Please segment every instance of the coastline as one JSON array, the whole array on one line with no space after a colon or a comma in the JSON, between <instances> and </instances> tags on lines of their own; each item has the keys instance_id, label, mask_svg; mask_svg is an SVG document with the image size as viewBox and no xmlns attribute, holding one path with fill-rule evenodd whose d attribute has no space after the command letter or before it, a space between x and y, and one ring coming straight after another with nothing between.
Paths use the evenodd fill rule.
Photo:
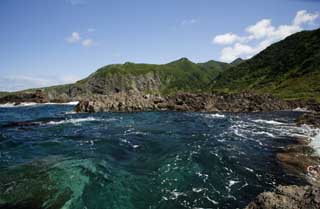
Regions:
<instances>
[{"instance_id":1,"label":"coastline","mask_svg":"<svg viewBox=\"0 0 320 209\"><path fill-rule=\"evenodd\" d=\"M319 144L320 138L320 122L318 113L314 112L307 112L300 116L296 121L297 125L306 129L306 136L297 137L296 142L286 147L276 155L278 162L286 172L305 180L307 184L302 186L294 185L278 185L274 191L267 191L260 194L250 203L248 205L245 209L250 209L293 208L299 208L318 209L320 206L320 148Z\"/></svg>"}]
</instances>

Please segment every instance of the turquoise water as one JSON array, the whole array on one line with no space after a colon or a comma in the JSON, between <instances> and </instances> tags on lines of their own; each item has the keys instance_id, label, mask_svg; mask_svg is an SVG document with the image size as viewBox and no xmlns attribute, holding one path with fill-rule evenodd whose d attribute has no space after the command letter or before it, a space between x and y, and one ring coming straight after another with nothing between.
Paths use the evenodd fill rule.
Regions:
<instances>
[{"instance_id":1,"label":"turquoise water","mask_svg":"<svg viewBox=\"0 0 320 209\"><path fill-rule=\"evenodd\" d=\"M302 183L302 180L286 174L279 165L274 156L279 150L292 142L295 134L302 134L303 130L294 126L293 121L300 113L290 112L235 114L182 113L172 112L118 113L78 114L71 113L73 106L59 105L39 105L26 107L0 108L0 208L54 208L91 209L172 208L242 208L262 191L270 190L278 184Z\"/></svg>"}]
</instances>

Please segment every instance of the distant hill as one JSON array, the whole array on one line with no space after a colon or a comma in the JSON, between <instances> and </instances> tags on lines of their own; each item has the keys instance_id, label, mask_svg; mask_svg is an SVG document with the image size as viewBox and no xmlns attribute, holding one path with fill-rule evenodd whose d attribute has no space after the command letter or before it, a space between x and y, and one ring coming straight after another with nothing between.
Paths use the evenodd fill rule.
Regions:
<instances>
[{"instance_id":1,"label":"distant hill","mask_svg":"<svg viewBox=\"0 0 320 209\"><path fill-rule=\"evenodd\" d=\"M228 69L217 76L215 81L212 86L213 89L228 92L235 92L249 90L259 92L266 92L274 94L287 99L302 98L313 98L320 99L320 29L312 31L305 31L294 34L281 41L270 46L254 57Z\"/></svg>"},{"instance_id":2,"label":"distant hill","mask_svg":"<svg viewBox=\"0 0 320 209\"><path fill-rule=\"evenodd\" d=\"M88 77L76 83L78 90L82 89L82 91L89 91L95 94L108 94L120 91L140 91L154 93L170 94L179 91L186 91L190 92L207 90L208 85L224 70L228 68L229 64L220 62L212 61L197 64L192 62L186 58L182 58L164 65L146 64L137 64L128 62L124 64L109 65L99 69Z\"/></svg>"},{"instance_id":3,"label":"distant hill","mask_svg":"<svg viewBox=\"0 0 320 209\"><path fill-rule=\"evenodd\" d=\"M246 60L240 59L242 58L238 58L236 59L230 63L232 66L235 66L244 62Z\"/></svg>"},{"instance_id":4,"label":"distant hill","mask_svg":"<svg viewBox=\"0 0 320 209\"><path fill-rule=\"evenodd\" d=\"M140 64L128 62L123 64L116 64L108 65L99 69L86 78L73 84L56 86L45 88L42 89L48 93L50 98L54 98L61 97L65 98L69 97L86 96L97 94L101 94L108 95L113 93L122 92L137 91L147 93L171 94L179 91L190 92L197 92L210 91L209 87L215 78L223 71L230 67L230 64L214 61L213 60L203 63L194 63L186 58L181 58L181 59L165 64L158 65L154 64ZM26 90L27 92L34 91L34 89L30 90Z\"/></svg>"},{"instance_id":5,"label":"distant hill","mask_svg":"<svg viewBox=\"0 0 320 209\"><path fill-rule=\"evenodd\" d=\"M0 97L4 96L8 94L8 92L6 92L0 91Z\"/></svg>"}]
</instances>

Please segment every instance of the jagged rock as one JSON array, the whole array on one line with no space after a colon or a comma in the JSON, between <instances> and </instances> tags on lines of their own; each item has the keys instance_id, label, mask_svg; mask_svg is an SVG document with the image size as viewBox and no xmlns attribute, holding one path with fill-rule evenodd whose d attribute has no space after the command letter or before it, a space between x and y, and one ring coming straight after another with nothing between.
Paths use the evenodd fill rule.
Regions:
<instances>
[{"instance_id":1,"label":"jagged rock","mask_svg":"<svg viewBox=\"0 0 320 209\"><path fill-rule=\"evenodd\" d=\"M320 128L320 113L305 113L296 120L296 123L299 125L305 124L310 125L315 127Z\"/></svg>"},{"instance_id":2,"label":"jagged rock","mask_svg":"<svg viewBox=\"0 0 320 209\"><path fill-rule=\"evenodd\" d=\"M267 111L286 110L298 107L295 103L282 100L267 94L262 95L245 92L246 93L230 94L219 94L217 93L213 94L177 93L177 94L164 97L157 95L143 95L138 93L132 94L121 92L108 96L98 96L80 101L76 108L75 108L77 112L120 112L143 111L154 111L167 110L178 111L201 112L248 112Z\"/></svg>"},{"instance_id":3,"label":"jagged rock","mask_svg":"<svg viewBox=\"0 0 320 209\"><path fill-rule=\"evenodd\" d=\"M320 209L320 188L313 186L278 186L274 192L265 192L257 196L258 197L245 208L246 209Z\"/></svg>"}]
</instances>

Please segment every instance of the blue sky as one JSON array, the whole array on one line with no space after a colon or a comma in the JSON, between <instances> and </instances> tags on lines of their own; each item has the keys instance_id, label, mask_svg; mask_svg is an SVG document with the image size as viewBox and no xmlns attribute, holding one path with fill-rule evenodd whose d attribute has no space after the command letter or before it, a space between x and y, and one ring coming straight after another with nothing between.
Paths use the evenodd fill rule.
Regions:
<instances>
[{"instance_id":1,"label":"blue sky","mask_svg":"<svg viewBox=\"0 0 320 209\"><path fill-rule=\"evenodd\" d=\"M270 44L300 30L319 28L320 0L271 0L267 1L257 0L225 0L221 1L207 0L70 0L0 0L0 7L0 61L0 90L11 91L28 88L67 83L83 78L102 66L113 63L122 63L127 61L149 63L166 63L182 57L186 57L195 62L204 62L212 59L228 62L237 57L248 58L260 51Z\"/></svg>"}]
</instances>

